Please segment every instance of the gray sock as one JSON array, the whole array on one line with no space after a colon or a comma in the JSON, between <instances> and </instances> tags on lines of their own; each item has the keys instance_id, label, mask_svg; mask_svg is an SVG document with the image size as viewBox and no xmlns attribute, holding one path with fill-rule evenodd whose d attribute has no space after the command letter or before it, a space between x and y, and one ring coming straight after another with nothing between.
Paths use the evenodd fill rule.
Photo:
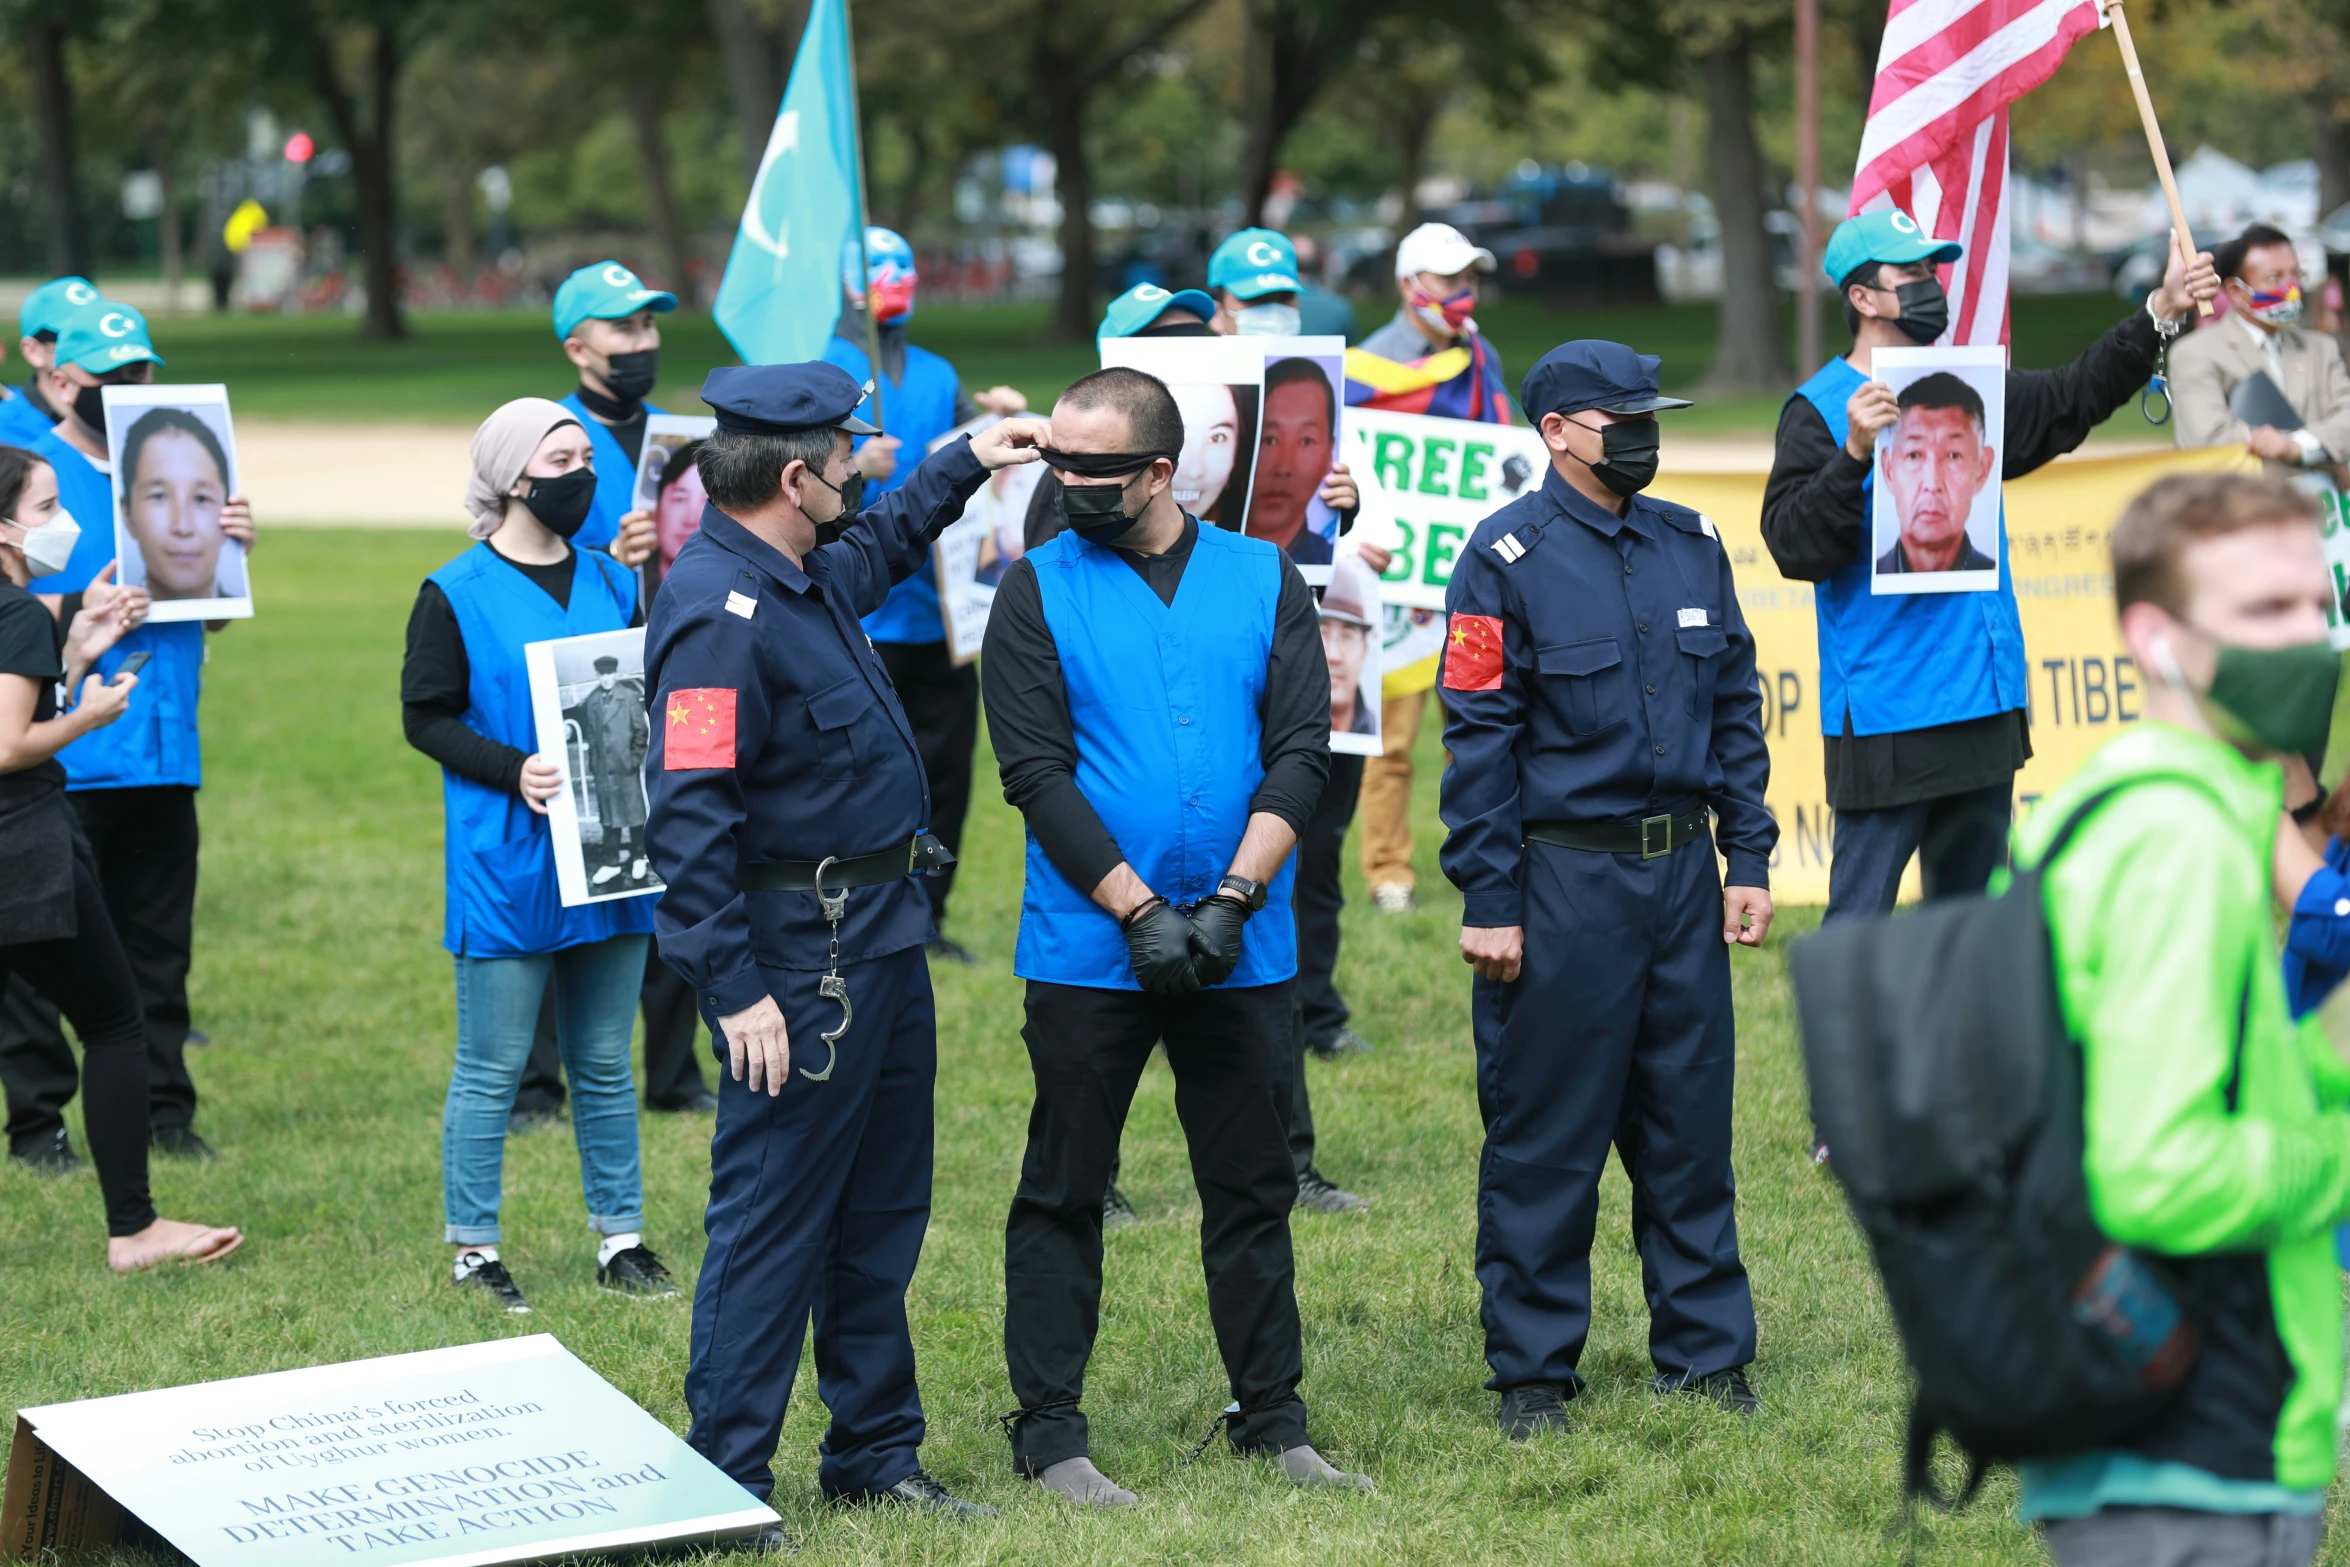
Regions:
<instances>
[{"instance_id":1,"label":"gray sock","mask_svg":"<svg viewBox=\"0 0 2350 1567\"><path fill-rule=\"evenodd\" d=\"M1281 1451L1277 1461L1288 1478L1301 1487L1354 1489L1365 1492L1375 1492L1376 1487L1367 1475L1339 1470L1328 1463L1311 1445L1301 1445Z\"/></svg>"},{"instance_id":2,"label":"gray sock","mask_svg":"<svg viewBox=\"0 0 2350 1567\"><path fill-rule=\"evenodd\" d=\"M1079 1506L1115 1507L1135 1504L1139 1499L1136 1494L1117 1485L1098 1470L1088 1457L1081 1456L1057 1462L1035 1475L1036 1482Z\"/></svg>"}]
</instances>

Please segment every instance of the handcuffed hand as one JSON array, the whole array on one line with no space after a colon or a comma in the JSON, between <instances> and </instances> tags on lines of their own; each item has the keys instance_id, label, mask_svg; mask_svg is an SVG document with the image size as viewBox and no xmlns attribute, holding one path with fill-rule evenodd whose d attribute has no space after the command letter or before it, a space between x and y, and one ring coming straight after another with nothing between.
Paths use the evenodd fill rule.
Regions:
<instances>
[{"instance_id":1,"label":"handcuffed hand","mask_svg":"<svg viewBox=\"0 0 2350 1567\"><path fill-rule=\"evenodd\" d=\"M1189 918L1189 944L1193 969L1202 988L1222 984L1237 966L1241 956L1243 929L1252 910L1239 900L1218 893L1195 905Z\"/></svg>"},{"instance_id":2,"label":"handcuffed hand","mask_svg":"<svg viewBox=\"0 0 2350 1567\"><path fill-rule=\"evenodd\" d=\"M1199 989L1202 982L1194 966L1191 949L1193 926L1161 896L1154 896L1127 915L1120 923L1128 944L1131 966L1143 992L1156 995L1178 995Z\"/></svg>"}]
</instances>

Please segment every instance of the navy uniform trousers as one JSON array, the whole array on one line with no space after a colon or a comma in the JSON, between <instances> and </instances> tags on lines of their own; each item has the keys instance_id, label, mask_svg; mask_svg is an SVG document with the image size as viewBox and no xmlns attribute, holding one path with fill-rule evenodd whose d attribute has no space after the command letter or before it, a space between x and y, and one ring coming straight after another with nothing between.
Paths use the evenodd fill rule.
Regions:
<instances>
[{"instance_id":1,"label":"navy uniform trousers","mask_svg":"<svg viewBox=\"0 0 2350 1567\"><path fill-rule=\"evenodd\" d=\"M1576 1370L1591 1329L1590 1263L1601 1175L1612 1143L1633 1185L1632 1222L1650 1314L1650 1356L1658 1371L1676 1379L1730 1370L1753 1360L1757 1334L1748 1280L1737 1251L1731 1142L1735 1033L1716 859L1709 839L1654 860L1527 842L1522 867L1525 949L1517 982L1474 981L1473 1018L1485 1143L1480 1163L1477 1265L1493 1390L1539 1382L1581 1386Z\"/></svg>"},{"instance_id":2,"label":"navy uniform trousers","mask_svg":"<svg viewBox=\"0 0 2350 1567\"><path fill-rule=\"evenodd\" d=\"M842 967L855 1015L829 1081L809 1081L802 1070L822 1069L827 1051L818 1035L840 1023L839 1005L818 995L819 973L762 969L785 1014L792 1066L779 1097L752 1091L721 1064L705 1257L695 1294L686 1399L691 1417L688 1444L759 1499L771 1494L773 1459L812 1314L820 1395L832 1418L820 1448L819 1485L832 1497L883 1491L914 1472L925 1431L905 1304L931 1210L936 1015L925 953L915 948ZM721 1063L728 1049L712 1026Z\"/></svg>"}]
</instances>

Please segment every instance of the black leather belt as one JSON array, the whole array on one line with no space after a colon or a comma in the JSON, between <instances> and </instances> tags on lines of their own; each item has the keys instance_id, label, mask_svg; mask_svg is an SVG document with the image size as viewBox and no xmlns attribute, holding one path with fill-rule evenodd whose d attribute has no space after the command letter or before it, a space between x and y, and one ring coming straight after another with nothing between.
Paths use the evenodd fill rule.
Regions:
<instances>
[{"instance_id":1,"label":"black leather belt","mask_svg":"<svg viewBox=\"0 0 2350 1567\"><path fill-rule=\"evenodd\" d=\"M1664 857L1710 836L1710 813L1702 806L1684 815L1661 814L1632 821L1600 822L1545 821L1524 823L1522 831L1527 840L1593 852L1636 855L1645 860Z\"/></svg>"},{"instance_id":2,"label":"black leather belt","mask_svg":"<svg viewBox=\"0 0 2350 1567\"><path fill-rule=\"evenodd\" d=\"M823 892L887 884L912 874L927 874L956 864L956 858L935 835L923 833L905 844L866 855L817 861L749 861L738 863L737 886L744 891L817 891L820 870Z\"/></svg>"}]
</instances>

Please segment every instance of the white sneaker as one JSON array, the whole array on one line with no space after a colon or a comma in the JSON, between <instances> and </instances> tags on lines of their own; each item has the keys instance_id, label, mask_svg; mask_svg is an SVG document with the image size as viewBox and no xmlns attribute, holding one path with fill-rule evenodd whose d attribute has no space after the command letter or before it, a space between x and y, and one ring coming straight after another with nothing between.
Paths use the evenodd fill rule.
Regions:
<instances>
[{"instance_id":1,"label":"white sneaker","mask_svg":"<svg viewBox=\"0 0 2350 1567\"><path fill-rule=\"evenodd\" d=\"M592 886L602 886L621 874L621 868L616 865L607 865L596 871L589 880Z\"/></svg>"},{"instance_id":2,"label":"white sneaker","mask_svg":"<svg viewBox=\"0 0 2350 1567\"><path fill-rule=\"evenodd\" d=\"M1372 888L1372 898L1375 906L1380 912L1399 915L1411 912L1414 907L1414 889L1412 885L1399 883L1385 883Z\"/></svg>"},{"instance_id":3,"label":"white sneaker","mask_svg":"<svg viewBox=\"0 0 2350 1567\"><path fill-rule=\"evenodd\" d=\"M628 873L630 880L639 881L646 879L648 870L648 862L645 857L639 856L632 863Z\"/></svg>"}]
</instances>

